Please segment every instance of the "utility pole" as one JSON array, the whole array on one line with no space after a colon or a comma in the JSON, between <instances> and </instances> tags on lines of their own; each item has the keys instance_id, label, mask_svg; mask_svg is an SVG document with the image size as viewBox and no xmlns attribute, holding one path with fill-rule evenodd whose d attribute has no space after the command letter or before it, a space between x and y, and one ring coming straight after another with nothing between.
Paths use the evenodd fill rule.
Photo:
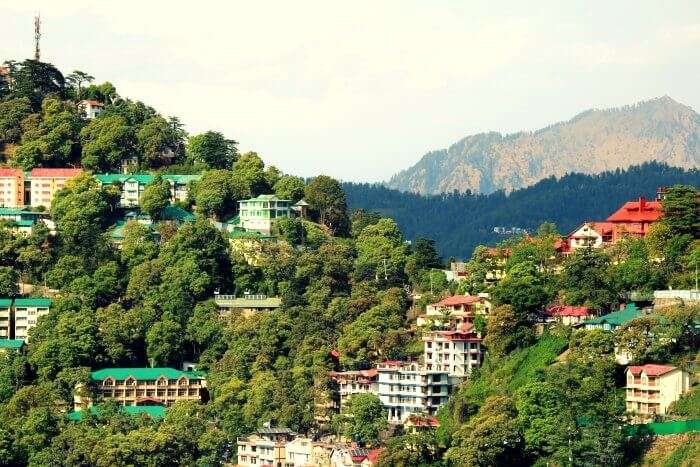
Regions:
<instances>
[{"instance_id":1,"label":"utility pole","mask_svg":"<svg viewBox=\"0 0 700 467\"><path fill-rule=\"evenodd\" d=\"M37 15L34 20L34 29L35 49L34 58L36 61L40 61L40 39L41 35L40 28L41 21L40 20L40 15Z\"/></svg>"}]
</instances>

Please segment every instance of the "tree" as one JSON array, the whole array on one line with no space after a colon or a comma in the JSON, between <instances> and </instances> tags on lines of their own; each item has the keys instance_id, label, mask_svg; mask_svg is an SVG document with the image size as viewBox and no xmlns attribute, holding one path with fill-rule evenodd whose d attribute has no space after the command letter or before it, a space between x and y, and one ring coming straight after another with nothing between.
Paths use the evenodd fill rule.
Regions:
<instances>
[{"instance_id":1,"label":"tree","mask_svg":"<svg viewBox=\"0 0 700 467\"><path fill-rule=\"evenodd\" d=\"M80 135L82 146L82 164L85 169L101 172L112 171L120 167L121 161L131 156L135 149L134 132L121 115L100 115L81 130Z\"/></svg>"},{"instance_id":2,"label":"tree","mask_svg":"<svg viewBox=\"0 0 700 467\"><path fill-rule=\"evenodd\" d=\"M78 101L82 99L82 83L91 83L94 79L94 77L84 72L75 69L72 73L66 76L65 81L75 88L75 96Z\"/></svg>"},{"instance_id":3,"label":"tree","mask_svg":"<svg viewBox=\"0 0 700 467\"><path fill-rule=\"evenodd\" d=\"M173 154L182 143L181 139L182 135L175 130L166 119L159 115L156 115L149 118L142 123L136 133L136 146L141 156L143 156L143 167L158 167L162 165L169 154Z\"/></svg>"},{"instance_id":4,"label":"tree","mask_svg":"<svg viewBox=\"0 0 700 467\"><path fill-rule=\"evenodd\" d=\"M207 167L214 169L231 169L238 155L236 146L238 142L228 139L220 132L209 131L201 134L192 136L188 139L187 146L187 152L188 156L193 162L206 164Z\"/></svg>"},{"instance_id":5,"label":"tree","mask_svg":"<svg viewBox=\"0 0 700 467\"><path fill-rule=\"evenodd\" d=\"M261 158L254 152L247 152L240 156L235 163L232 172L232 178L231 182L237 199L242 199L254 197L264 193L268 193L271 189L267 182L264 171L264 164Z\"/></svg>"},{"instance_id":6,"label":"tree","mask_svg":"<svg viewBox=\"0 0 700 467\"><path fill-rule=\"evenodd\" d=\"M356 241L357 257L354 273L356 280L373 280L384 285L398 285L404 282L407 257L406 252L407 248L401 233L393 220L389 219L382 219L378 223L366 227L358 237Z\"/></svg>"},{"instance_id":7,"label":"tree","mask_svg":"<svg viewBox=\"0 0 700 467\"><path fill-rule=\"evenodd\" d=\"M374 394L364 393L366 394L355 394L349 398L346 412L347 434L355 441L364 445L377 445L379 441L379 434L387 428L387 417L386 412L379 398Z\"/></svg>"},{"instance_id":8,"label":"tree","mask_svg":"<svg viewBox=\"0 0 700 467\"><path fill-rule=\"evenodd\" d=\"M140 200L140 204L144 212L148 214L151 219L156 222L162 219L163 214L165 210L170 204L171 188L170 183L159 176L157 176L145 188Z\"/></svg>"},{"instance_id":9,"label":"tree","mask_svg":"<svg viewBox=\"0 0 700 467\"><path fill-rule=\"evenodd\" d=\"M0 266L0 296L7 297L13 297L19 294L18 282L19 280L19 275L17 271L10 267L4 266Z\"/></svg>"},{"instance_id":10,"label":"tree","mask_svg":"<svg viewBox=\"0 0 700 467\"><path fill-rule=\"evenodd\" d=\"M309 205L311 211L316 217L320 223L326 225L335 236L346 236L349 232L349 219L347 213L347 207L346 196L340 184L333 178L324 175L320 175L316 177L306 186L304 199Z\"/></svg>"},{"instance_id":11,"label":"tree","mask_svg":"<svg viewBox=\"0 0 700 467\"><path fill-rule=\"evenodd\" d=\"M212 170L203 173L202 178L193 185L193 197L196 205L197 211L206 216L212 216L222 220L229 214L233 213L238 200L233 188L231 172L226 170Z\"/></svg>"},{"instance_id":12,"label":"tree","mask_svg":"<svg viewBox=\"0 0 700 467\"><path fill-rule=\"evenodd\" d=\"M486 336L484 339L484 344L494 355L504 355L517 347L523 347L530 344L533 336L530 322L524 314L516 312L513 306L509 305L501 305L493 308L488 318L486 326Z\"/></svg>"},{"instance_id":13,"label":"tree","mask_svg":"<svg viewBox=\"0 0 700 467\"><path fill-rule=\"evenodd\" d=\"M0 100L0 144L7 143L15 143L19 142L22 134L21 123L25 119L32 113L32 109L30 100L24 96L19 98L13 98L5 100Z\"/></svg>"},{"instance_id":14,"label":"tree","mask_svg":"<svg viewBox=\"0 0 700 467\"><path fill-rule=\"evenodd\" d=\"M158 247L153 238L153 234L152 230L138 222L127 222L124 228L124 237L120 250L122 263L130 270L136 266L150 260L154 259L158 253Z\"/></svg>"},{"instance_id":15,"label":"tree","mask_svg":"<svg viewBox=\"0 0 700 467\"><path fill-rule=\"evenodd\" d=\"M559 287L564 293L564 301L571 305L585 305L602 312L610 309L616 301L616 296L608 275L610 258L604 253L585 248L578 250L567 257L564 263L564 269L560 277Z\"/></svg>"},{"instance_id":16,"label":"tree","mask_svg":"<svg viewBox=\"0 0 700 467\"><path fill-rule=\"evenodd\" d=\"M357 209L352 212L350 217L351 225L351 236L354 238L358 237L362 230L369 225L375 224L383 218L382 215L376 212L368 212L362 209Z\"/></svg>"},{"instance_id":17,"label":"tree","mask_svg":"<svg viewBox=\"0 0 700 467\"><path fill-rule=\"evenodd\" d=\"M305 184L303 180L299 177L288 175L282 177L274 184L273 189L274 193L281 199L287 199L292 201L292 203L296 203L304 197Z\"/></svg>"},{"instance_id":18,"label":"tree","mask_svg":"<svg viewBox=\"0 0 700 467\"><path fill-rule=\"evenodd\" d=\"M172 320L166 318L158 322L151 326L146 335L146 343L147 355L152 365L157 366L166 366L175 365L182 360L184 340L184 330L180 324Z\"/></svg>"},{"instance_id":19,"label":"tree","mask_svg":"<svg viewBox=\"0 0 700 467\"><path fill-rule=\"evenodd\" d=\"M416 261L416 266L421 269L442 269L442 264L437 252L435 245L435 240L420 237L415 240L413 247L412 257L414 257Z\"/></svg>"},{"instance_id":20,"label":"tree","mask_svg":"<svg viewBox=\"0 0 700 467\"><path fill-rule=\"evenodd\" d=\"M42 102L47 96L54 95L60 99L65 98L65 80L60 71L50 64L34 60L27 60L17 65L16 69L11 75L13 82L13 89L12 91L15 96L28 98L32 104L33 109L38 112L42 106Z\"/></svg>"},{"instance_id":21,"label":"tree","mask_svg":"<svg viewBox=\"0 0 700 467\"><path fill-rule=\"evenodd\" d=\"M696 238L700 237L700 199L696 188L688 185L675 185L667 190L661 205L664 212L663 222L668 224L675 235L681 235L688 234Z\"/></svg>"},{"instance_id":22,"label":"tree","mask_svg":"<svg viewBox=\"0 0 700 467\"><path fill-rule=\"evenodd\" d=\"M515 311L524 317L528 317L542 309L548 302L550 298L541 276L532 262L528 261L516 264L509 270L507 274L496 286L493 291L493 296L497 303L511 305Z\"/></svg>"}]
</instances>

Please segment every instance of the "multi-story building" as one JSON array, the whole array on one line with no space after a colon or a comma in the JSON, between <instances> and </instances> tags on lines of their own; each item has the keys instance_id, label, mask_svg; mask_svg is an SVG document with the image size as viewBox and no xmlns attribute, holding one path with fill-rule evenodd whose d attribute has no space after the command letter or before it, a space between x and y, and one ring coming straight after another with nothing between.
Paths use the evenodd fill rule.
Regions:
<instances>
[{"instance_id":1,"label":"multi-story building","mask_svg":"<svg viewBox=\"0 0 700 467\"><path fill-rule=\"evenodd\" d=\"M13 304L14 328L14 338L23 340L28 343L29 337L29 330L35 326L39 318L48 314L52 305L52 300L47 298L16 298Z\"/></svg>"},{"instance_id":2,"label":"multi-story building","mask_svg":"<svg viewBox=\"0 0 700 467\"><path fill-rule=\"evenodd\" d=\"M471 373L472 369L479 367L482 361L482 339L473 328L472 323L462 323L453 330L426 332L423 337L424 345L424 358L425 366L428 371L440 371L448 373L452 384L458 384Z\"/></svg>"},{"instance_id":3,"label":"multi-story building","mask_svg":"<svg viewBox=\"0 0 700 467\"><path fill-rule=\"evenodd\" d=\"M298 436L285 444L285 467L305 467L315 465L313 462L314 454L314 445L312 439L306 437Z\"/></svg>"},{"instance_id":4,"label":"multi-story building","mask_svg":"<svg viewBox=\"0 0 700 467\"><path fill-rule=\"evenodd\" d=\"M171 368L107 368L91 372L91 378L95 383L102 398L114 400L124 406L151 405L158 405L169 407L176 402L184 400L200 401L206 388L206 381L204 373L196 371L181 371ZM91 398L77 390L74 399L74 410L80 410L93 404Z\"/></svg>"},{"instance_id":5,"label":"multi-story building","mask_svg":"<svg viewBox=\"0 0 700 467\"><path fill-rule=\"evenodd\" d=\"M691 382L689 373L674 366L651 364L640 366L628 366L626 373L626 407L628 411L637 414L643 418L655 415L665 415L670 405L691 388Z\"/></svg>"},{"instance_id":6,"label":"multi-story building","mask_svg":"<svg viewBox=\"0 0 700 467\"><path fill-rule=\"evenodd\" d=\"M337 382L339 386L340 406L340 411L343 411L349 398L354 395L367 393L378 394L378 372L376 368L367 370L336 372L331 372L330 377Z\"/></svg>"},{"instance_id":7,"label":"multi-story building","mask_svg":"<svg viewBox=\"0 0 700 467\"><path fill-rule=\"evenodd\" d=\"M119 187L121 191L120 206L125 207L136 207L140 205L140 198L147 185L153 181L155 177L150 174L130 174L109 173L105 174L96 174L95 177L101 186L110 185L114 185ZM171 202L184 201L187 199L189 186L190 182L200 179L201 175L187 175L165 174L160 176L171 184L170 190Z\"/></svg>"},{"instance_id":8,"label":"multi-story building","mask_svg":"<svg viewBox=\"0 0 700 467\"><path fill-rule=\"evenodd\" d=\"M449 323L442 323L442 319L448 312L451 323L459 324L472 322L475 315L479 315L488 316L492 307L488 294L479 294L478 296L458 295L448 297L436 303L430 304L426 306L426 313L417 317L417 325L422 326L431 321L436 324L441 325L445 325Z\"/></svg>"},{"instance_id":9,"label":"multi-story building","mask_svg":"<svg viewBox=\"0 0 700 467\"><path fill-rule=\"evenodd\" d=\"M197 181L202 177L198 174L190 175L165 174L162 177L170 182L171 188L171 202L183 201L183 202L187 200L190 183Z\"/></svg>"},{"instance_id":10,"label":"multi-story building","mask_svg":"<svg viewBox=\"0 0 700 467\"><path fill-rule=\"evenodd\" d=\"M570 251L583 248L600 248L613 242L613 236L614 224L607 222L586 222L568 235L568 247Z\"/></svg>"},{"instance_id":11,"label":"multi-story building","mask_svg":"<svg viewBox=\"0 0 700 467\"><path fill-rule=\"evenodd\" d=\"M266 427L260 429L254 434L237 439L237 465L242 466L253 466L257 467L266 465L280 467L286 465L286 445L295 438L296 434L286 428L270 428Z\"/></svg>"},{"instance_id":12,"label":"multi-story building","mask_svg":"<svg viewBox=\"0 0 700 467\"><path fill-rule=\"evenodd\" d=\"M80 108L85 114L88 119L92 119L98 116L104 109L104 104L96 100L82 100L78 103Z\"/></svg>"},{"instance_id":13,"label":"multi-story building","mask_svg":"<svg viewBox=\"0 0 700 467\"><path fill-rule=\"evenodd\" d=\"M0 340L7 340L11 338L12 330L11 317L12 319L12 299L0 299Z\"/></svg>"},{"instance_id":14,"label":"multi-story building","mask_svg":"<svg viewBox=\"0 0 700 467\"><path fill-rule=\"evenodd\" d=\"M31 189L30 194L31 207L37 207L42 206L49 209L51 202L55 193L66 186L67 181L79 174L82 170L79 168L35 168L29 174L30 185Z\"/></svg>"},{"instance_id":15,"label":"multi-story building","mask_svg":"<svg viewBox=\"0 0 700 467\"><path fill-rule=\"evenodd\" d=\"M277 219L291 216L291 201L279 199L274 195L261 195L255 198L239 201L239 208L238 227L267 234L271 233L273 225Z\"/></svg>"},{"instance_id":16,"label":"multi-story building","mask_svg":"<svg viewBox=\"0 0 700 467\"><path fill-rule=\"evenodd\" d=\"M19 208L24 207L24 172L18 169L0 168L0 207Z\"/></svg>"},{"instance_id":17,"label":"multi-story building","mask_svg":"<svg viewBox=\"0 0 700 467\"><path fill-rule=\"evenodd\" d=\"M412 414L423 413L434 415L442 404L446 403L449 397L451 387L448 371L429 370L415 362L387 361L378 365L378 394L381 401L388 412L388 421L394 423L401 423Z\"/></svg>"},{"instance_id":18,"label":"multi-story building","mask_svg":"<svg viewBox=\"0 0 700 467\"><path fill-rule=\"evenodd\" d=\"M232 312L239 311L245 316L250 316L262 312L267 312L276 310L280 308L282 300L278 297L269 297L265 295L261 295L247 294L242 297L236 297L232 295L215 295L214 300L222 316L230 315Z\"/></svg>"}]
</instances>

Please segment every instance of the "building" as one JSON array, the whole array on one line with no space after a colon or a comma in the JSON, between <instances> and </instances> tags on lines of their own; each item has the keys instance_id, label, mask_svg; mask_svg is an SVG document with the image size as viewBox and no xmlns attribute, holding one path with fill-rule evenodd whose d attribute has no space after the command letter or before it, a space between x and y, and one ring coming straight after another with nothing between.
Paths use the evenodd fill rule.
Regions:
<instances>
[{"instance_id":1,"label":"building","mask_svg":"<svg viewBox=\"0 0 700 467\"><path fill-rule=\"evenodd\" d=\"M104 104L96 100L80 100L79 105L80 109L83 111L88 119L93 119L99 115L104 109Z\"/></svg>"},{"instance_id":2,"label":"building","mask_svg":"<svg viewBox=\"0 0 700 467\"><path fill-rule=\"evenodd\" d=\"M411 433L415 433L433 430L434 429L440 426L439 420L432 416L423 416L416 414L409 416L404 424L405 432Z\"/></svg>"},{"instance_id":3,"label":"building","mask_svg":"<svg viewBox=\"0 0 700 467\"><path fill-rule=\"evenodd\" d=\"M39 318L48 314L53 304L51 299L38 297L36 298L19 298L15 299L13 305L14 327L14 338L28 342L29 338L29 330L33 328L37 323Z\"/></svg>"},{"instance_id":4,"label":"building","mask_svg":"<svg viewBox=\"0 0 700 467\"><path fill-rule=\"evenodd\" d=\"M567 238L569 250L572 251L583 248L600 248L613 242L613 236L614 224L607 222L586 222L569 234Z\"/></svg>"},{"instance_id":5,"label":"building","mask_svg":"<svg viewBox=\"0 0 700 467\"><path fill-rule=\"evenodd\" d=\"M583 306L553 305L542 311L541 315L544 321L548 323L559 323L570 326L576 326L581 324L586 320L594 318L595 314L592 310L587 307Z\"/></svg>"},{"instance_id":6,"label":"building","mask_svg":"<svg viewBox=\"0 0 700 467\"><path fill-rule=\"evenodd\" d=\"M621 238L629 235L637 237L644 237L648 231L649 227L663 216L662 204L660 200L648 201L641 196L638 200L626 202L622 207L608 217L605 221L614 225L612 242L616 242Z\"/></svg>"},{"instance_id":7,"label":"building","mask_svg":"<svg viewBox=\"0 0 700 467\"><path fill-rule=\"evenodd\" d=\"M305 467L313 465L314 451L314 445L312 439L306 437L298 436L285 444L285 467Z\"/></svg>"},{"instance_id":8,"label":"building","mask_svg":"<svg viewBox=\"0 0 700 467\"><path fill-rule=\"evenodd\" d=\"M180 371L172 368L106 368L91 373L91 379L95 383L102 398L115 400L123 406L156 405L168 407L178 401L187 400L201 401L206 389L206 381L204 373L195 371L191 372ZM77 390L74 399L74 410L78 411L93 404L90 397L82 395Z\"/></svg>"},{"instance_id":9,"label":"building","mask_svg":"<svg viewBox=\"0 0 700 467\"><path fill-rule=\"evenodd\" d=\"M0 340L7 340L11 338L12 332L12 299L6 298L8 299L0 299Z\"/></svg>"},{"instance_id":10,"label":"building","mask_svg":"<svg viewBox=\"0 0 700 467\"><path fill-rule=\"evenodd\" d=\"M165 416L166 409L162 406L121 406L119 411L131 416L139 416L146 415L155 421L162 420ZM83 410L73 411L67 414L67 418L72 421L78 421L82 420ZM93 406L89 409L91 414L96 415L100 415L100 407Z\"/></svg>"},{"instance_id":11,"label":"building","mask_svg":"<svg viewBox=\"0 0 700 467\"><path fill-rule=\"evenodd\" d=\"M286 445L296 437L296 434L286 428L272 428L267 427L259 429L255 434L237 439L237 465L242 466L282 466L286 465Z\"/></svg>"},{"instance_id":12,"label":"building","mask_svg":"<svg viewBox=\"0 0 700 467\"><path fill-rule=\"evenodd\" d=\"M239 227L245 230L250 230L260 232L266 234L270 234L275 221L279 218L291 217L291 201L279 199L274 195L260 195L258 197L239 201Z\"/></svg>"},{"instance_id":13,"label":"building","mask_svg":"<svg viewBox=\"0 0 700 467\"><path fill-rule=\"evenodd\" d=\"M696 305L700 304L700 290L658 290L653 292L653 302L654 308L660 308L683 304L692 305Z\"/></svg>"},{"instance_id":14,"label":"building","mask_svg":"<svg viewBox=\"0 0 700 467\"><path fill-rule=\"evenodd\" d=\"M302 199L297 202L291 206L291 210L294 212L297 217L306 218L308 217L309 204L303 199Z\"/></svg>"},{"instance_id":15,"label":"building","mask_svg":"<svg viewBox=\"0 0 700 467\"><path fill-rule=\"evenodd\" d=\"M171 188L171 202L183 202L187 200L189 191L190 183L198 181L202 176L199 174L188 175L166 174L161 177L170 182Z\"/></svg>"},{"instance_id":16,"label":"building","mask_svg":"<svg viewBox=\"0 0 700 467\"><path fill-rule=\"evenodd\" d=\"M644 312L638 308L633 304L627 304L623 309L589 320L585 320L583 323L587 330L596 329L601 329L605 331L613 331L618 327L633 319L645 316Z\"/></svg>"},{"instance_id":17,"label":"building","mask_svg":"<svg viewBox=\"0 0 700 467\"><path fill-rule=\"evenodd\" d=\"M451 385L458 384L471 373L472 369L479 367L482 361L482 339L473 328L472 323L462 323L453 330L426 332L423 337L424 345L424 358L425 366L428 371L439 371L448 373Z\"/></svg>"},{"instance_id":18,"label":"building","mask_svg":"<svg viewBox=\"0 0 700 467\"><path fill-rule=\"evenodd\" d=\"M434 415L442 404L446 403L449 397L451 387L448 372L435 370L429 370L415 362L386 361L378 365L378 397L388 412L388 421L392 423L403 423L411 414L422 413Z\"/></svg>"},{"instance_id":19,"label":"building","mask_svg":"<svg viewBox=\"0 0 700 467\"><path fill-rule=\"evenodd\" d=\"M431 321L437 324L442 324L441 320L446 313L449 312L450 320L455 323L472 322L475 315L481 315L488 316L492 307L488 294L479 294L478 296L458 295L448 297L436 303L430 304L426 306L426 314L419 315L417 319L417 325L422 326Z\"/></svg>"},{"instance_id":20,"label":"building","mask_svg":"<svg viewBox=\"0 0 700 467\"><path fill-rule=\"evenodd\" d=\"M30 204L26 201L30 201L31 207L37 207L42 206L45 208L49 208L55 193L66 186L67 181L76 176L81 172L81 168L34 168L29 174L30 188L30 199L25 201L25 204Z\"/></svg>"},{"instance_id":21,"label":"building","mask_svg":"<svg viewBox=\"0 0 700 467\"><path fill-rule=\"evenodd\" d=\"M9 351L19 351L23 349L27 344L22 340L14 339L6 339L0 338L0 353L5 353Z\"/></svg>"},{"instance_id":22,"label":"building","mask_svg":"<svg viewBox=\"0 0 700 467\"><path fill-rule=\"evenodd\" d=\"M273 311L281 308L281 298L277 297L270 297L260 294L255 295L247 294L242 297L238 298L232 295L215 295L214 300L219 310L222 315L228 315L236 311L240 312L245 316L249 316L256 313Z\"/></svg>"},{"instance_id":23,"label":"building","mask_svg":"<svg viewBox=\"0 0 700 467\"><path fill-rule=\"evenodd\" d=\"M655 415L665 415L670 405L691 388L690 373L673 366L653 364L647 364L642 366L628 366L626 372L626 407L628 411L639 415L643 418Z\"/></svg>"},{"instance_id":24,"label":"building","mask_svg":"<svg viewBox=\"0 0 700 467\"><path fill-rule=\"evenodd\" d=\"M140 205L140 199L147 185L155 179L154 175L144 173L138 174L130 174L108 173L106 174L95 174L95 178L101 186L107 186L111 185L119 187L121 192L120 206L125 207L136 207ZM160 176L170 183L170 199L172 203L188 200L189 183L200 179L202 175L188 175L164 174Z\"/></svg>"},{"instance_id":25,"label":"building","mask_svg":"<svg viewBox=\"0 0 700 467\"><path fill-rule=\"evenodd\" d=\"M16 208L20 208L24 206L24 172L18 169L4 168L0 168L0 207Z\"/></svg>"},{"instance_id":26,"label":"building","mask_svg":"<svg viewBox=\"0 0 700 467\"><path fill-rule=\"evenodd\" d=\"M367 370L336 372L330 372L331 378L338 383L338 388L340 399L340 411L343 411L349 398L354 395L367 393L378 394L378 370L375 368Z\"/></svg>"}]
</instances>

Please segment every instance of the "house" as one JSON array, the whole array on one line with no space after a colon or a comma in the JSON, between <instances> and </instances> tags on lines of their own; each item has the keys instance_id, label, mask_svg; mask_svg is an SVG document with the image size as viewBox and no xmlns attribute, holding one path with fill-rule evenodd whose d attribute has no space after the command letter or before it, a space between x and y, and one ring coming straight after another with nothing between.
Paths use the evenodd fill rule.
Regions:
<instances>
[{"instance_id":1,"label":"house","mask_svg":"<svg viewBox=\"0 0 700 467\"><path fill-rule=\"evenodd\" d=\"M626 372L626 407L628 411L639 415L643 418L655 415L665 415L670 405L684 393L690 390L691 384L690 373L673 366L653 364L647 364L642 366L628 366Z\"/></svg>"},{"instance_id":2,"label":"house","mask_svg":"<svg viewBox=\"0 0 700 467\"><path fill-rule=\"evenodd\" d=\"M448 312L451 320L457 323L472 322L475 315L481 315L488 316L492 307L489 294L479 294L478 296L458 295L448 297L436 303L430 304L426 306L426 314L419 315L417 319L417 325L420 326L426 325L430 321L442 324L441 320L444 314Z\"/></svg>"},{"instance_id":3,"label":"house","mask_svg":"<svg viewBox=\"0 0 700 467\"><path fill-rule=\"evenodd\" d=\"M303 199L302 199L297 202L291 206L291 209L297 217L306 218L308 217L309 204Z\"/></svg>"},{"instance_id":4,"label":"house","mask_svg":"<svg viewBox=\"0 0 700 467\"><path fill-rule=\"evenodd\" d=\"M648 231L649 227L663 216L662 204L660 199L653 201L647 201L643 196L638 199L639 200L626 202L622 207L608 217L605 221L614 225L613 234L613 243L618 241L622 237L629 235L637 237L644 237Z\"/></svg>"},{"instance_id":5,"label":"house","mask_svg":"<svg viewBox=\"0 0 700 467\"><path fill-rule=\"evenodd\" d=\"M147 185L155 179L155 176L147 173L133 174L108 173L93 175L101 186L107 186L111 185L119 187L121 191L120 207L136 207L140 205L140 198ZM202 175L190 175L162 174L162 179L167 180L170 184L170 201L173 203L180 201L186 201L188 196L189 183L200 179Z\"/></svg>"},{"instance_id":6,"label":"house","mask_svg":"<svg viewBox=\"0 0 700 467\"><path fill-rule=\"evenodd\" d=\"M486 255L488 267L485 279L485 283L492 284L502 279L505 275L505 268L507 263L508 257L512 254L512 250L510 248L488 247L486 250Z\"/></svg>"},{"instance_id":7,"label":"house","mask_svg":"<svg viewBox=\"0 0 700 467\"><path fill-rule=\"evenodd\" d=\"M595 317L595 313L592 310L585 306L553 305L542 311L541 315L544 321L548 323L553 323L557 322L569 326L576 326L581 324L585 321Z\"/></svg>"},{"instance_id":8,"label":"house","mask_svg":"<svg viewBox=\"0 0 700 467\"><path fill-rule=\"evenodd\" d=\"M258 197L239 201L239 226L245 230L250 230L259 232L265 234L270 234L276 219L291 216L291 201L279 199L274 195L260 195Z\"/></svg>"},{"instance_id":9,"label":"house","mask_svg":"<svg viewBox=\"0 0 700 467\"><path fill-rule=\"evenodd\" d=\"M447 402L451 387L448 371L429 370L415 362L387 361L377 365L378 375L378 395L383 405L388 410L388 422L393 423L403 423L411 414L420 413L435 414L440 406Z\"/></svg>"},{"instance_id":10,"label":"house","mask_svg":"<svg viewBox=\"0 0 700 467\"><path fill-rule=\"evenodd\" d=\"M82 100L78 103L79 107L85 114L87 119L93 119L99 115L104 109L104 104L96 100Z\"/></svg>"},{"instance_id":11,"label":"house","mask_svg":"<svg viewBox=\"0 0 700 467\"><path fill-rule=\"evenodd\" d=\"M166 174L161 176L171 184L171 202L184 202L187 200L189 191L190 184L197 181L202 178L200 174L185 175L171 174Z\"/></svg>"},{"instance_id":12,"label":"house","mask_svg":"<svg viewBox=\"0 0 700 467\"><path fill-rule=\"evenodd\" d=\"M10 339L12 332L12 299L8 298L0 299L0 340L6 340Z\"/></svg>"},{"instance_id":13,"label":"house","mask_svg":"<svg viewBox=\"0 0 700 467\"><path fill-rule=\"evenodd\" d=\"M586 330L595 329L601 329L605 331L613 331L627 322L645 315L643 311L638 308L633 304L628 304L622 309L593 319L585 320L583 323Z\"/></svg>"},{"instance_id":14,"label":"house","mask_svg":"<svg viewBox=\"0 0 700 467\"><path fill-rule=\"evenodd\" d=\"M124 406L155 405L169 407L177 401L186 400L201 401L206 389L206 380L203 372L185 372L170 368L107 368L91 372L91 378L103 398L114 400ZM74 400L74 411L93 405L91 399L77 391Z\"/></svg>"},{"instance_id":15,"label":"house","mask_svg":"<svg viewBox=\"0 0 700 467\"><path fill-rule=\"evenodd\" d=\"M350 446L344 445L335 446L332 453L330 466L335 467L369 467L375 465L379 456L384 448L377 448L373 449L363 448L354 444Z\"/></svg>"},{"instance_id":16,"label":"house","mask_svg":"<svg viewBox=\"0 0 700 467\"><path fill-rule=\"evenodd\" d=\"M608 222L586 222L569 234L567 238L569 250L572 251L583 248L600 248L611 243L614 237L613 232L615 225Z\"/></svg>"},{"instance_id":17,"label":"house","mask_svg":"<svg viewBox=\"0 0 700 467\"><path fill-rule=\"evenodd\" d=\"M700 305L700 290L658 290L653 292L653 302L654 308L660 307L661 308L669 306L684 304L693 305Z\"/></svg>"},{"instance_id":18,"label":"house","mask_svg":"<svg viewBox=\"0 0 700 467\"><path fill-rule=\"evenodd\" d=\"M45 208L50 208L52 200L56 192L65 187L68 180L76 176L81 172L81 168L36 168L30 171L27 177L31 188L29 193L25 192L25 204L29 204L33 207L43 206ZM27 194L29 195L27 200Z\"/></svg>"},{"instance_id":19,"label":"house","mask_svg":"<svg viewBox=\"0 0 700 467\"><path fill-rule=\"evenodd\" d=\"M314 449L313 440L306 437L298 436L285 444L285 467L304 467L313 465Z\"/></svg>"},{"instance_id":20,"label":"house","mask_svg":"<svg viewBox=\"0 0 700 467\"><path fill-rule=\"evenodd\" d=\"M52 234L55 233L55 223L50 219L50 215L45 212L32 211L21 208L0 207L0 220L14 221L14 229L26 233L31 233L31 228L39 221L43 222L49 229Z\"/></svg>"},{"instance_id":21,"label":"house","mask_svg":"<svg viewBox=\"0 0 700 467\"><path fill-rule=\"evenodd\" d=\"M242 312L243 316L250 316L257 313L273 311L280 308L282 300L278 297L270 297L260 294L255 295L251 294L246 294L242 297L237 298L233 295L221 295L215 294L214 300L222 316L230 315L233 311L238 311Z\"/></svg>"},{"instance_id":22,"label":"house","mask_svg":"<svg viewBox=\"0 0 700 467\"><path fill-rule=\"evenodd\" d=\"M255 433L246 437L239 437L237 440L237 465L242 466L281 466L286 465L286 445L296 437L296 434L286 428L265 427L260 429Z\"/></svg>"},{"instance_id":23,"label":"house","mask_svg":"<svg viewBox=\"0 0 700 467\"><path fill-rule=\"evenodd\" d=\"M42 316L48 315L53 303L50 298L36 297L34 298L20 298L14 299L12 312L14 317L14 338L28 342L29 338L29 330L36 326L38 319Z\"/></svg>"},{"instance_id":24,"label":"house","mask_svg":"<svg viewBox=\"0 0 700 467\"><path fill-rule=\"evenodd\" d=\"M471 323L463 323L456 326L455 330L436 331L425 333L423 337L424 345L424 360L427 371L440 371L448 373L453 385L458 384L471 373L472 369L480 366L482 361L482 339L476 332Z\"/></svg>"},{"instance_id":25,"label":"house","mask_svg":"<svg viewBox=\"0 0 700 467\"><path fill-rule=\"evenodd\" d=\"M24 172L18 169L4 168L0 168L0 207L19 208L24 207Z\"/></svg>"},{"instance_id":26,"label":"house","mask_svg":"<svg viewBox=\"0 0 700 467\"><path fill-rule=\"evenodd\" d=\"M343 412L349 398L354 395L367 393L378 394L378 372L376 368L366 370L351 371L339 372L331 372L329 377L338 383L340 400L340 411Z\"/></svg>"}]
</instances>

